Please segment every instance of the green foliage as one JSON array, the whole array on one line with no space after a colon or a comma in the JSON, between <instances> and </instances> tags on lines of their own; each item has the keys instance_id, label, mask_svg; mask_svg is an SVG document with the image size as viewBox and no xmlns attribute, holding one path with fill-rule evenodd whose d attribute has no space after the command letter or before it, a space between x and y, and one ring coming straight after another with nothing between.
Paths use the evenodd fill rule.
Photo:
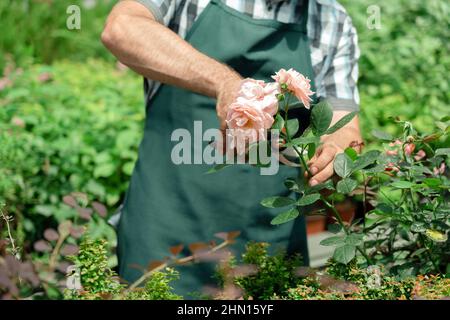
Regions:
<instances>
[{"instance_id":1,"label":"green foliage","mask_svg":"<svg viewBox=\"0 0 450 320\"><path fill-rule=\"evenodd\" d=\"M248 264L256 266L258 271L256 274L240 277L236 277L235 283L245 291L245 298L251 297L255 299L269 299L275 296L281 296L290 288L296 285L298 280L294 273L295 269L302 264L299 255L288 257L285 252L279 252L274 255L268 255L269 244L265 243L256 243L252 242L247 245L245 253L242 256L242 262Z\"/></svg>"},{"instance_id":2,"label":"green foliage","mask_svg":"<svg viewBox=\"0 0 450 320\"><path fill-rule=\"evenodd\" d=\"M137 93L141 88L141 81L131 74L113 69L110 64L97 60L89 60L82 64L59 62L51 66L35 65L22 72L16 71L10 75L13 84L0 92L0 143L2 147L0 153L0 199L5 202L10 213L16 217L17 233L32 241L42 233L44 225L53 225L69 219L79 219L77 212L62 202L63 197L73 192L82 192L91 200L96 200L106 204L110 208L115 208L125 193L137 153L137 148L142 132L143 109L141 98ZM109 240L114 242L114 234L102 220L96 222L91 219L89 223L95 232L107 235ZM38 78L46 74L46 81Z\"/></svg>"},{"instance_id":3,"label":"green foliage","mask_svg":"<svg viewBox=\"0 0 450 320\"><path fill-rule=\"evenodd\" d=\"M143 288L138 288L126 294L125 297L126 300L179 300L183 298L178 295L173 293L173 289L170 285L171 282L179 279L179 273L175 270L171 268L166 268L164 272L154 272L147 282Z\"/></svg>"},{"instance_id":4,"label":"green foliage","mask_svg":"<svg viewBox=\"0 0 450 320\"><path fill-rule=\"evenodd\" d=\"M336 184L331 180L311 188L306 182L296 178L287 178L285 185L298 199L286 197L269 197L260 202L263 206L271 208L280 207L289 207L272 219L272 224L282 224L297 218L300 214L299 208L319 201L332 212L336 222L340 227L340 234L324 240L321 244L335 247L333 258L338 262L347 264L354 260L359 252L366 265L376 262L387 266L392 274L405 276L409 275L448 272L450 263L448 235L450 231L450 207L448 201L450 182L446 169L450 165L448 148L441 148L442 142L447 140L450 130L449 117L444 117L436 122L436 131L428 134L419 134L408 121L392 120L403 131L398 137L376 129L375 136L384 142L386 151L371 150L359 155L351 147L337 155L334 161L334 171L341 179ZM356 222L349 225L344 223L334 205L334 200L340 196L354 196L357 191L365 209L369 204L375 208L371 210L362 225ZM325 102L314 105L311 117L313 137L319 138L329 130L331 109ZM304 138L311 134L308 129L302 137L294 139L281 131L281 136L286 142L285 147L293 147L298 157L298 164L307 170L305 155L312 146L315 150L318 145L310 140L306 144ZM334 192L326 196L317 192L325 188ZM349 116L340 126L351 120ZM310 214L303 209L302 214Z\"/></svg>"},{"instance_id":5,"label":"green foliage","mask_svg":"<svg viewBox=\"0 0 450 320\"><path fill-rule=\"evenodd\" d=\"M367 0L354 1L348 0L340 1L349 13L358 32L358 39L361 52L359 85L362 109L361 118L364 138L372 142L371 130L382 128L392 134L399 134L398 128L386 119L390 116L399 116L414 122L419 131L426 131L433 126L433 122L448 113L449 93L448 71L450 67L449 45L450 31L450 5L448 1L432 0L427 1L417 0L400 0L396 1L382 0L375 1ZM366 26L369 18L368 7L376 4L380 9L381 29L371 29Z\"/></svg>"},{"instance_id":6,"label":"green foliage","mask_svg":"<svg viewBox=\"0 0 450 320\"><path fill-rule=\"evenodd\" d=\"M52 1L30 0L2 0L0 4L0 21L2 21L2 31L0 39L0 72L4 68L8 61L12 60L20 66L26 65L31 62L42 63L50 63L57 59L68 59L72 61L83 61L88 57L100 57L113 61L112 57L100 42L100 36L109 11L117 1L111 0L94 1L94 7L87 7L84 0L62 0ZM81 13L81 30L69 30L66 25L66 21L70 15L66 13L69 5L78 5Z\"/></svg>"},{"instance_id":7,"label":"green foliage","mask_svg":"<svg viewBox=\"0 0 450 320\"><path fill-rule=\"evenodd\" d=\"M87 235L80 244L80 250L78 255L73 257L72 259L79 273L83 290L82 293L75 293L70 289L66 289L65 294L65 298L76 299L101 299L108 296L113 296L119 294L121 286L117 279L114 278L118 276L108 266L108 258L106 246L106 241L100 239L92 241Z\"/></svg>"},{"instance_id":8,"label":"green foliage","mask_svg":"<svg viewBox=\"0 0 450 320\"><path fill-rule=\"evenodd\" d=\"M65 299L77 300L81 299L86 300L101 300L110 299L133 300L178 300L183 298L173 293L173 289L170 285L171 282L179 278L178 272L171 268L167 268L163 271L157 271L152 273L147 279L143 287L140 287L131 289L120 283L116 273L108 267L108 252L106 248L107 242L101 239L95 240L85 237L81 243L78 255L72 257L73 262L80 277L82 289L65 289L64 294Z\"/></svg>"}]
</instances>

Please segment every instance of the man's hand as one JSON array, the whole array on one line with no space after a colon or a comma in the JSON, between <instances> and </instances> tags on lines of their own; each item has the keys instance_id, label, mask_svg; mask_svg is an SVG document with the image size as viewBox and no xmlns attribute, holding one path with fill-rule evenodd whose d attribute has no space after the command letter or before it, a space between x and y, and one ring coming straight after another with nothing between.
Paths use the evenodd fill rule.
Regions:
<instances>
[{"instance_id":1,"label":"man's hand","mask_svg":"<svg viewBox=\"0 0 450 320\"><path fill-rule=\"evenodd\" d=\"M220 123L220 129L225 132L226 126L226 120L228 108L234 101L239 91L242 78L239 74L230 69L229 75L226 75L222 82L220 82L216 92L217 102L216 109L217 113Z\"/></svg>"},{"instance_id":2,"label":"man's hand","mask_svg":"<svg viewBox=\"0 0 450 320\"><path fill-rule=\"evenodd\" d=\"M355 143L359 146L353 148L358 152L360 152L360 147L362 142L362 138L360 133L358 117L354 117L352 121L345 126L334 133L322 137L322 145L316 150L316 154L312 157L308 163L308 166L313 177L308 177L307 172L304 176L309 178L309 184L313 186L326 181L333 176L334 172L333 164L336 156L340 153L344 152L345 149ZM336 123L339 119L350 112L344 111L335 111L333 117L332 124Z\"/></svg>"}]
</instances>

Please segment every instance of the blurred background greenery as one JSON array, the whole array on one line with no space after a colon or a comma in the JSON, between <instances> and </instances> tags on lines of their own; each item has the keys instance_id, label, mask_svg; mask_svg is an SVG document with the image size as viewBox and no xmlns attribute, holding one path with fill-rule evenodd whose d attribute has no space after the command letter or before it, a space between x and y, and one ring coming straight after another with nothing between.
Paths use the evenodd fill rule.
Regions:
<instances>
[{"instance_id":1,"label":"blurred background greenery","mask_svg":"<svg viewBox=\"0 0 450 320\"><path fill-rule=\"evenodd\" d=\"M108 237L110 243L115 244L113 230L103 220L93 217L99 206L91 206L92 201L103 203L111 214L121 202L129 181L142 131L144 108L141 78L128 70L121 68L100 42L100 34L107 15L116 0L1 0L0 8L0 202L6 204L4 210L12 214L14 231L18 246L27 251L37 239L41 239L46 228L55 228L64 221L71 220L76 224L93 226L96 234ZM448 113L449 98L450 42L450 5L448 1L430 0L340 0L351 16L358 31L361 52L359 85L361 97L363 135L369 144L373 141L370 132L377 127L396 135L396 127L387 120L387 116L397 116L410 121L421 131L431 131L435 121ZM81 7L81 30L66 29L67 7L73 3ZM378 5L381 10L381 29L370 29L366 27L368 5Z\"/></svg>"}]
</instances>

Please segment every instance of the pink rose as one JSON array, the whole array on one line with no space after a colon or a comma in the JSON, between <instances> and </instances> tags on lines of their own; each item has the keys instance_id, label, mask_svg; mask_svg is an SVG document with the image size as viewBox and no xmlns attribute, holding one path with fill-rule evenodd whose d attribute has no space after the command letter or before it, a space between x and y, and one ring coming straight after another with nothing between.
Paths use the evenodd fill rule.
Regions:
<instances>
[{"instance_id":1,"label":"pink rose","mask_svg":"<svg viewBox=\"0 0 450 320\"><path fill-rule=\"evenodd\" d=\"M265 140L266 130L271 128L274 121L273 115L259 108L252 105L251 103L247 104L243 101L237 101L228 108L226 123L229 129L227 131L228 135L233 138L230 147L233 148L237 147L238 153L242 154L245 150L245 145L248 143L253 143L260 140Z\"/></svg>"},{"instance_id":2,"label":"pink rose","mask_svg":"<svg viewBox=\"0 0 450 320\"><path fill-rule=\"evenodd\" d=\"M404 150L406 155L410 155L414 152L415 148L415 144L411 143L409 143L405 145Z\"/></svg>"},{"instance_id":3,"label":"pink rose","mask_svg":"<svg viewBox=\"0 0 450 320\"><path fill-rule=\"evenodd\" d=\"M280 93L280 89L278 83L265 83L264 81L247 78L242 81L241 87L237 97L236 102L241 104L245 104L254 108L259 109L263 111L272 115L272 116L276 114L278 110L278 100L276 95Z\"/></svg>"},{"instance_id":4,"label":"pink rose","mask_svg":"<svg viewBox=\"0 0 450 320\"><path fill-rule=\"evenodd\" d=\"M402 145L402 142L401 141L397 139L398 140L396 140L393 142L389 143L390 148L391 147L393 147L397 146Z\"/></svg>"},{"instance_id":5,"label":"pink rose","mask_svg":"<svg viewBox=\"0 0 450 320\"><path fill-rule=\"evenodd\" d=\"M398 151L396 150L387 150L386 153L388 156L394 156L398 154Z\"/></svg>"},{"instance_id":6,"label":"pink rose","mask_svg":"<svg viewBox=\"0 0 450 320\"><path fill-rule=\"evenodd\" d=\"M399 169L396 165L395 163L391 162L389 162L386 167L385 170L386 171L391 171L398 172L399 170Z\"/></svg>"},{"instance_id":7,"label":"pink rose","mask_svg":"<svg viewBox=\"0 0 450 320\"><path fill-rule=\"evenodd\" d=\"M287 85L287 89L293 93L303 104L309 110L311 98L309 97L315 93L311 90L310 79L309 79L298 72L291 68L290 70L280 69L272 78L275 80L281 85L283 84Z\"/></svg>"},{"instance_id":8,"label":"pink rose","mask_svg":"<svg viewBox=\"0 0 450 320\"><path fill-rule=\"evenodd\" d=\"M414 157L414 158L416 161L420 161L422 159L426 157L426 154L424 150L420 149L416 154Z\"/></svg>"},{"instance_id":9,"label":"pink rose","mask_svg":"<svg viewBox=\"0 0 450 320\"><path fill-rule=\"evenodd\" d=\"M436 175L441 175L445 173L445 171L446 167L444 162L442 162L440 166L438 167L440 168L435 167L434 169L433 167L433 173Z\"/></svg>"}]
</instances>

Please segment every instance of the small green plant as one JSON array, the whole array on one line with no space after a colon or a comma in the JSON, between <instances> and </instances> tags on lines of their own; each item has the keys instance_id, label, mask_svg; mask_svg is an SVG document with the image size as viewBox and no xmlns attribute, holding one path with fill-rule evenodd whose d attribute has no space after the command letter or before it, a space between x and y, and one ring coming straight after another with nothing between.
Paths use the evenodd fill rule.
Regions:
<instances>
[{"instance_id":1,"label":"small green plant","mask_svg":"<svg viewBox=\"0 0 450 320\"><path fill-rule=\"evenodd\" d=\"M72 257L72 260L75 264L75 272L79 272L82 289L72 289L70 288L65 290L65 297L73 299L102 299L106 297L113 297L119 294L122 287L117 278L115 272L108 267L108 259L106 245L106 241L101 239L93 240L86 236L80 245L79 254Z\"/></svg>"},{"instance_id":2,"label":"small green plant","mask_svg":"<svg viewBox=\"0 0 450 320\"><path fill-rule=\"evenodd\" d=\"M72 269L72 274L67 275L73 279L71 287L64 290L64 298L69 299L98 300L113 299L136 300L170 300L181 299L182 297L173 293L173 288L169 285L173 281L179 278L178 272L171 268L165 268L160 271L152 272L150 276L146 277L143 287L137 287L129 288L120 282L119 278L115 272L108 267L108 253L106 240L93 240L86 235L81 244L79 254L71 258L75 264ZM75 281L79 281L78 286Z\"/></svg>"},{"instance_id":3,"label":"small green plant","mask_svg":"<svg viewBox=\"0 0 450 320\"><path fill-rule=\"evenodd\" d=\"M154 272L148 279L143 288L138 288L125 294L125 299L128 300L179 300L183 297L174 293L173 294L173 289L170 285L171 282L179 279L179 273L172 268L167 267L161 271Z\"/></svg>"},{"instance_id":4,"label":"small green plant","mask_svg":"<svg viewBox=\"0 0 450 320\"><path fill-rule=\"evenodd\" d=\"M297 284L299 279L295 276L295 271L302 263L299 255L289 256L282 250L271 256L268 251L269 247L269 243L263 243L251 242L247 244L246 249L242 256L242 264L249 266L253 266L254 271L242 276L235 270L239 270L236 258L230 259L229 264L218 269L218 276L223 285L223 278L227 278L227 274L233 274L233 282L244 291L243 297L247 299L270 299L274 297L283 295L288 289L293 287Z\"/></svg>"}]
</instances>

